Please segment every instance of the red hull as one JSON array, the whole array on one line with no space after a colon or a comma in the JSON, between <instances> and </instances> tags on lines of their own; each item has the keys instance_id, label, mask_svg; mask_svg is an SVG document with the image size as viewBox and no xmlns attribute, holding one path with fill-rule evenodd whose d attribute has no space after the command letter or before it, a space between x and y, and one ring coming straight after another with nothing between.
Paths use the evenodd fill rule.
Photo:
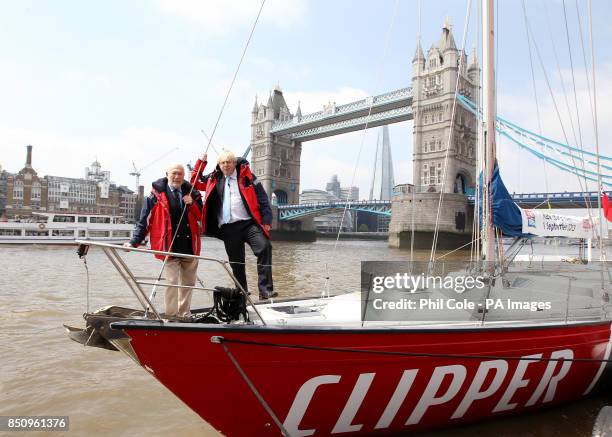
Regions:
<instances>
[{"instance_id":1,"label":"red hull","mask_svg":"<svg viewBox=\"0 0 612 437\"><path fill-rule=\"evenodd\" d=\"M375 351L427 354L476 355L487 358L405 356L227 343L227 347L291 436L354 435L386 435L453 425L530 410L580 398L590 392L601 377L605 366L598 359L607 359L610 352L610 322L570 326L502 329L498 328L438 330L307 330L248 327L193 327L173 325L160 327L119 324L131 338L131 344L142 365L205 420L227 436L280 435L279 429L243 379L222 346L211 342L212 336L221 336L229 340L333 348L365 349ZM502 358L528 356L545 360L523 360ZM570 359L595 359L591 361L574 361ZM550 357L567 360L551 362Z\"/></svg>"}]
</instances>

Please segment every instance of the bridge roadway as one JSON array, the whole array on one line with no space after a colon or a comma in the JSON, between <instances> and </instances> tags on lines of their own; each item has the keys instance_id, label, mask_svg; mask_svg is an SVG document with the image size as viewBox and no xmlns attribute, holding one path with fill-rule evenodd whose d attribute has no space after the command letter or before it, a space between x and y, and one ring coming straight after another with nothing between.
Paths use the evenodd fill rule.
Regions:
<instances>
[{"instance_id":1,"label":"bridge roadway","mask_svg":"<svg viewBox=\"0 0 612 437\"><path fill-rule=\"evenodd\" d=\"M279 220L292 220L308 216L329 214L329 213L346 208L351 211L359 211L372 213L380 215L391 216L391 201L373 200L371 201L366 200L362 201L343 201L310 203L294 205L278 205L278 216ZM534 193L512 194L513 199L520 207L527 208L534 208L549 203L551 208L586 208L586 202L590 203L592 207L597 207L598 192L589 192L586 196L579 192L562 192L560 193ZM472 195L468 197L468 203L474 205L476 196Z\"/></svg>"},{"instance_id":2,"label":"bridge roadway","mask_svg":"<svg viewBox=\"0 0 612 437\"><path fill-rule=\"evenodd\" d=\"M413 119L412 102L412 87L407 87L376 96L370 97L346 104L336 106L335 103L327 105L324 110L299 117L294 117L289 120L275 122L270 131L273 135L282 136L298 142L303 142L354 131L362 130L365 126L374 127Z\"/></svg>"}]
</instances>

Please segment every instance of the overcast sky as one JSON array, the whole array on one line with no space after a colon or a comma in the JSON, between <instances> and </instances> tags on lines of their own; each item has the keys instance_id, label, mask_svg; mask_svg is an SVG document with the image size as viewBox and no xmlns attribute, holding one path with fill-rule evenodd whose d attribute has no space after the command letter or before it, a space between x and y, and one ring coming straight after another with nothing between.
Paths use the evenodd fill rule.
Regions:
<instances>
[{"instance_id":1,"label":"overcast sky","mask_svg":"<svg viewBox=\"0 0 612 437\"><path fill-rule=\"evenodd\" d=\"M176 147L180 148L143 170L141 183L148 187L151 181L162 176L168 162L191 162L202 152L206 142L200 130L211 132L259 5L259 0L183 0L86 2L78 1L26 1L0 1L0 166L13 173L24 167L26 144L34 145L34 167L40 175L83 176L84 168L97 158L115 182L133 187L132 162L141 168ZM418 28L417 0L268 0L213 142L242 154L250 139L250 114L256 94L265 102L270 91L278 82L293 113L300 100L303 113L318 111L330 100L339 104L411 85L411 65ZM538 130L524 20L520 0L498 0L498 113L532 130ZM344 187L350 183L355 169L355 182L364 198L369 191L378 129L304 143L301 164L301 189L322 188L334 172ZM568 134L572 132L559 74L563 76L573 123L577 126L562 0L529 1L526 10ZM593 0L600 147L603 154L612 155L612 1ZM499 151L502 174L511 192L577 190L577 178L552 169L514 146L500 140ZM578 8L588 52L588 13L586 0L565 0L584 145L587 150L594 150L583 54L578 33ZM456 0L422 1L422 41L425 50L438 40L446 15L452 23L457 44L461 47L467 2ZM396 184L412 181L412 121L390 126ZM564 136L534 51L535 72L544 135L563 141ZM476 0L471 11L466 49L471 54L478 30ZM558 69L553 49L557 51Z\"/></svg>"}]
</instances>

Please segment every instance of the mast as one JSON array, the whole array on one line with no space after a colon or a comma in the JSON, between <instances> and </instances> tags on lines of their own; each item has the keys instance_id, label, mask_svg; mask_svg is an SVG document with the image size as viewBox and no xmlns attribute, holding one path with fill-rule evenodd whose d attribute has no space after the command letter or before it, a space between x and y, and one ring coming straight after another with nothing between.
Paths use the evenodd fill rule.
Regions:
<instances>
[{"instance_id":1,"label":"mast","mask_svg":"<svg viewBox=\"0 0 612 437\"><path fill-rule=\"evenodd\" d=\"M492 203L491 182L495 160L495 138L496 134L495 127L496 114L495 93L494 48L494 13L493 0L482 0L482 23L483 45L483 106L484 154L484 194L483 198L484 208L484 237L483 245L485 261L495 261L494 234L492 222Z\"/></svg>"}]
</instances>

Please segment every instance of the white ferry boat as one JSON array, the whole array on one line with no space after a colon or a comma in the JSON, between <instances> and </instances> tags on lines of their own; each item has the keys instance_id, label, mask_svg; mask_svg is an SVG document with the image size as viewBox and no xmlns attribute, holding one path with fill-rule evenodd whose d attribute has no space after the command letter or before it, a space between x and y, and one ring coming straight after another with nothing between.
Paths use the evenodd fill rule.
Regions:
<instances>
[{"instance_id":1,"label":"white ferry boat","mask_svg":"<svg viewBox=\"0 0 612 437\"><path fill-rule=\"evenodd\" d=\"M92 214L58 213L35 213L36 217L28 221L6 222L0 222L0 244L74 244L75 239L84 239L112 243L121 243L130 240L135 224L127 223L125 217L108 215Z\"/></svg>"}]
</instances>

